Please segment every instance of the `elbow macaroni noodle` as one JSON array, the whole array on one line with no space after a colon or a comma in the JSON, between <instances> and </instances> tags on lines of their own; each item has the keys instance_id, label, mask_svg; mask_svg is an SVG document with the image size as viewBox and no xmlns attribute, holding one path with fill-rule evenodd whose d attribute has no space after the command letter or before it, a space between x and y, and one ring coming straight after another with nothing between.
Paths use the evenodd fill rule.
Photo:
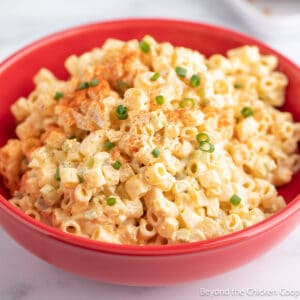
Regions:
<instances>
[{"instance_id":1,"label":"elbow macaroni noodle","mask_svg":"<svg viewBox=\"0 0 300 300\"><path fill-rule=\"evenodd\" d=\"M108 38L103 46L79 56L73 55L67 59L65 65L71 76L67 81L58 80L49 70L43 69L34 77L36 88L27 98L22 97L10 108L18 124L16 129L17 139L11 139L0 151L0 171L13 196L10 202L31 217L68 233L100 241L123 244L170 244L199 241L216 237L246 228L277 212L285 206L285 201L277 192L276 187L289 182L293 174L299 170L300 162L297 147L300 137L300 123L294 123L291 114L276 109L284 104L287 77L276 70L278 59L274 56L260 54L256 46L245 46L228 51L226 56L215 54L207 58L198 52L182 47L175 47L168 43L157 43L151 36L145 36L142 45L136 40L125 42Z\"/></svg>"}]
</instances>

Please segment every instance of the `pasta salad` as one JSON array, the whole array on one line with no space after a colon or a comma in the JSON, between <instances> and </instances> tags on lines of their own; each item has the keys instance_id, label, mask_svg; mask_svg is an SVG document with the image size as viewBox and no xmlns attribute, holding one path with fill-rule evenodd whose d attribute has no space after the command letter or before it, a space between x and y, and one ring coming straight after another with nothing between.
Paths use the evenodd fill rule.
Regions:
<instances>
[{"instance_id":1,"label":"pasta salad","mask_svg":"<svg viewBox=\"0 0 300 300\"><path fill-rule=\"evenodd\" d=\"M290 113L278 110L284 103L288 78L276 69L278 62L275 56L261 54L256 46L245 46L228 51L226 56L216 54L206 57L197 51L181 47L176 47L167 42L159 43L149 35L140 40L122 41L109 38L101 48L96 48L79 56L71 55L64 64L70 75L68 80L58 80L48 69L41 69L35 77L35 90L26 98L22 97L12 105L11 110L17 122L16 132L17 138L11 139L0 150L0 172L12 196L10 202L31 217L68 233L99 241L114 243L143 245L154 244L161 245L199 241L220 236L246 228L265 219L286 206L283 197L278 194L276 187L288 183L300 167L297 145L300 139L300 123L295 123Z\"/></svg>"}]
</instances>

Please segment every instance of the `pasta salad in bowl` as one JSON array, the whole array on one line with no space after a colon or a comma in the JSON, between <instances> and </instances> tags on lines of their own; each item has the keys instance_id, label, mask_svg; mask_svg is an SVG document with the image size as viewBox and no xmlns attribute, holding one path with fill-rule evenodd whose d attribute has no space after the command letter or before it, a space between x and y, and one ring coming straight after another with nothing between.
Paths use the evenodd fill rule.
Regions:
<instances>
[{"instance_id":1,"label":"pasta salad in bowl","mask_svg":"<svg viewBox=\"0 0 300 300\"><path fill-rule=\"evenodd\" d=\"M17 124L15 129L16 137L5 140L0 151L0 173L11 195L7 204L22 221L40 226L39 236L45 231L55 239L71 242L78 252L78 245L106 252L142 255L163 254L189 253L201 250L201 245L215 248L218 242L230 243L231 239L243 238L277 219L286 211L295 212L285 205L291 192L284 192L289 183L294 184L293 176L300 168L300 158L297 147L300 139L300 123L295 122L292 112L285 111L286 89L290 80L280 65L281 57L257 45L256 41L235 35L241 42L230 41L225 49L212 48L209 52L197 44L189 46L167 40L168 32L157 41L150 22L144 31L150 35L122 39L112 38L95 24L83 28L76 33L71 32L64 38L74 40L74 52L60 54L59 61L64 64L69 76L56 77L51 65L38 63L35 68L34 79L35 87L25 96L19 94L17 101L10 99L10 109ZM93 47L77 52L75 43L81 34L100 30L99 36L103 39L102 47L93 40ZM119 282L126 279L110 279L93 271L90 277ZM194 24L206 39L205 26ZM189 32L192 23L183 23L184 32ZM62 43L59 36L49 44ZM176 21L162 21L166 27ZM133 274L129 282L139 282ZM155 282L153 278L142 283ZM215 40L223 39L216 34Z\"/></svg>"}]
</instances>

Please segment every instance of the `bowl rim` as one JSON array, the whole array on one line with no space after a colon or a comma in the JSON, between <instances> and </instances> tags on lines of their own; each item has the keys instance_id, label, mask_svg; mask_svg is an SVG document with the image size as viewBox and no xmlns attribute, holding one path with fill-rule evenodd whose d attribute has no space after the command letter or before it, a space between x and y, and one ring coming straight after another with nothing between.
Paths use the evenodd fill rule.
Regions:
<instances>
[{"instance_id":1,"label":"bowl rim","mask_svg":"<svg viewBox=\"0 0 300 300\"><path fill-rule=\"evenodd\" d=\"M25 214L9 202L4 196L0 195L0 208L4 209L11 217L14 217L27 226L58 241L86 249L114 254L141 256L163 256L193 253L222 247L237 243L243 242L251 237L259 235L282 223L294 214L300 211L300 193L294 199L290 201L286 207L279 212L273 215L267 219L245 229L219 237L207 240L197 242L171 245L127 245L115 244L87 239L82 237L72 235L50 226L35 220ZM163 26L164 24L188 27L195 29L200 28L208 30L213 30L228 36L232 36L243 40L247 44L251 44L259 46L264 51L274 54L300 74L300 69L297 65L275 50L260 41L240 32L222 27L199 22L165 18L129 18L127 19L117 19L106 21L96 22L77 26L48 35L22 48L10 56L0 63L0 76L8 68L24 56L36 49L46 46L51 43L101 26L119 26L132 24L136 26L140 23L146 23L150 26L154 24Z\"/></svg>"}]
</instances>

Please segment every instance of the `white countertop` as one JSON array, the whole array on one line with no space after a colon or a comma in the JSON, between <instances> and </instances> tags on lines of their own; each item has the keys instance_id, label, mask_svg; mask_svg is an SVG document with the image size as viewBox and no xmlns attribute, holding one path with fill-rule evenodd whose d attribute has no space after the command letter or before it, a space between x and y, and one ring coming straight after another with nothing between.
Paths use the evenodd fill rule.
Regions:
<instances>
[{"instance_id":1,"label":"white countertop","mask_svg":"<svg viewBox=\"0 0 300 300\"><path fill-rule=\"evenodd\" d=\"M116 286L95 282L67 273L48 264L35 257L20 247L0 229L0 300L65 300L98 299L135 300L170 299L174 300L185 299L189 300L200 299L222 299L222 297L212 297L208 298L200 296L201 288L214 289L226 289L230 288L241 289L279 289L300 290L300 226L278 246L262 257L234 271L209 279L176 286L160 288L140 288ZM38 38L53 32L79 24L114 18L131 17L168 17L186 19L222 25L254 35L251 29L242 24L239 18L225 5L225 1L213 0L186 0L182 1L158 0L111 0L107 1L95 0L60 0L44 1L32 0L22 1L0 0L0 61L21 47ZM300 65L300 39L296 37L287 39L279 36L277 40L263 40L296 62ZM258 299L255 297L243 297L240 299ZM294 299L291 297L277 297L281 299Z\"/></svg>"}]
</instances>

